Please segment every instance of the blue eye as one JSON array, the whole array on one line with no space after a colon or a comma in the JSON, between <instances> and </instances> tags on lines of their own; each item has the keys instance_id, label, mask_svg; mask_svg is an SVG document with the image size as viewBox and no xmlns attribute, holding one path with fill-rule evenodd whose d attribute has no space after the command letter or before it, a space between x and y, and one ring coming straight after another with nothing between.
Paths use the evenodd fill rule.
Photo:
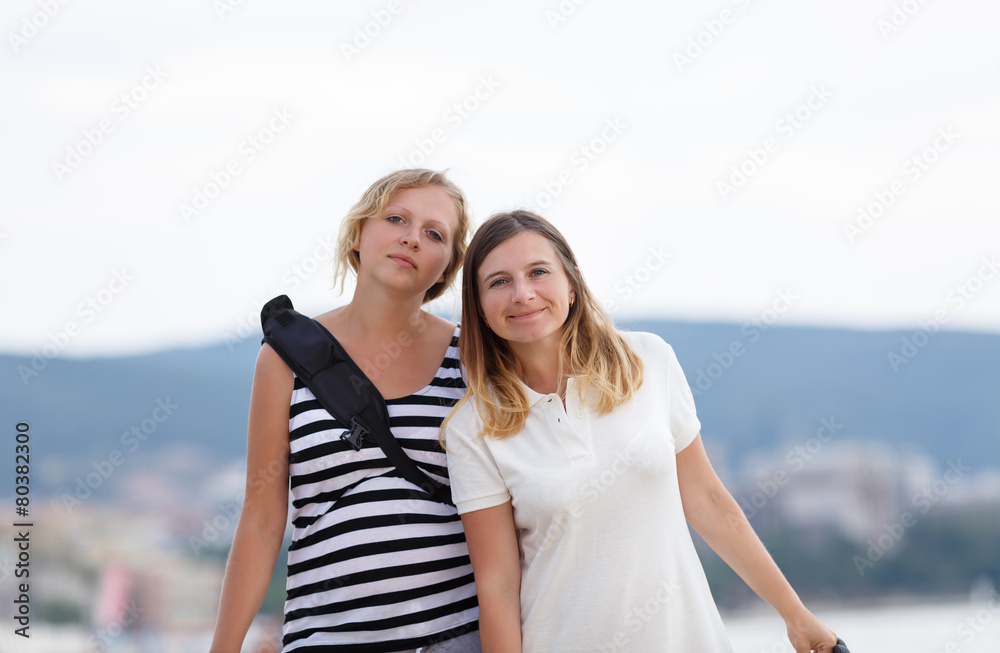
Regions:
<instances>
[{"instance_id":1,"label":"blue eye","mask_svg":"<svg viewBox=\"0 0 1000 653\"><path fill-rule=\"evenodd\" d=\"M430 236L436 240L441 241L443 241L443 236L438 232L434 230L431 230L428 232Z\"/></svg>"},{"instance_id":2,"label":"blue eye","mask_svg":"<svg viewBox=\"0 0 1000 653\"><path fill-rule=\"evenodd\" d=\"M498 287L498 285L506 282L506 280L502 279L497 279L490 283L489 288L493 288Z\"/></svg>"},{"instance_id":3,"label":"blue eye","mask_svg":"<svg viewBox=\"0 0 1000 653\"><path fill-rule=\"evenodd\" d=\"M391 222L393 222L398 223L403 221L402 217L398 215L390 215L385 218Z\"/></svg>"},{"instance_id":4,"label":"blue eye","mask_svg":"<svg viewBox=\"0 0 1000 653\"><path fill-rule=\"evenodd\" d=\"M540 276L548 273L548 271L544 269L536 269L531 271L531 276Z\"/></svg>"}]
</instances>

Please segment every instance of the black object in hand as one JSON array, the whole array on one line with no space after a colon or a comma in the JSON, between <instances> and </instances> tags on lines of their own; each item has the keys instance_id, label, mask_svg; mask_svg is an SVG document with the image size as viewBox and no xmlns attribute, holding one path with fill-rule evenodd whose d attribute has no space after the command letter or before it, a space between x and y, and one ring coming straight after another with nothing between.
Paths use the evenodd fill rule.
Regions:
<instances>
[{"instance_id":1,"label":"black object in hand","mask_svg":"<svg viewBox=\"0 0 1000 653\"><path fill-rule=\"evenodd\" d=\"M851 653L842 639L838 638L837 642L833 649L832 648L832 653Z\"/></svg>"}]
</instances>

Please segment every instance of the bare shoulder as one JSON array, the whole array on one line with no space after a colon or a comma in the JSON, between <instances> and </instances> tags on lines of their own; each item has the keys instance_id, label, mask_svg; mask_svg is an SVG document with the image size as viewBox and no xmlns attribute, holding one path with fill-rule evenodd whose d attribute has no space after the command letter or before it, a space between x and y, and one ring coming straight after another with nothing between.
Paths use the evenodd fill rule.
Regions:
<instances>
[{"instance_id":1,"label":"bare shoulder","mask_svg":"<svg viewBox=\"0 0 1000 653\"><path fill-rule=\"evenodd\" d=\"M270 530L283 528L287 513L289 432L289 409L294 385L292 372L270 345L264 344L258 352L249 407L247 445L247 491L243 510L258 527Z\"/></svg>"},{"instance_id":2,"label":"bare shoulder","mask_svg":"<svg viewBox=\"0 0 1000 653\"><path fill-rule=\"evenodd\" d=\"M280 356L269 343L263 343L258 353L255 366L255 372L276 373L282 373L282 368L290 374L292 373Z\"/></svg>"},{"instance_id":3,"label":"bare shoulder","mask_svg":"<svg viewBox=\"0 0 1000 653\"><path fill-rule=\"evenodd\" d=\"M343 327L344 318L342 316L345 306L340 306L331 310L315 316L312 318L322 324L327 330L336 335Z\"/></svg>"},{"instance_id":4,"label":"bare shoulder","mask_svg":"<svg viewBox=\"0 0 1000 653\"><path fill-rule=\"evenodd\" d=\"M436 315L430 313L426 313L428 323L427 334L433 342L449 343L456 329L456 325L449 321Z\"/></svg>"},{"instance_id":5,"label":"bare shoulder","mask_svg":"<svg viewBox=\"0 0 1000 653\"><path fill-rule=\"evenodd\" d=\"M254 378L254 387L262 386L278 392L285 391L290 395L293 384L294 376L291 370L277 352L269 344L264 343L259 350L255 365Z\"/></svg>"}]
</instances>

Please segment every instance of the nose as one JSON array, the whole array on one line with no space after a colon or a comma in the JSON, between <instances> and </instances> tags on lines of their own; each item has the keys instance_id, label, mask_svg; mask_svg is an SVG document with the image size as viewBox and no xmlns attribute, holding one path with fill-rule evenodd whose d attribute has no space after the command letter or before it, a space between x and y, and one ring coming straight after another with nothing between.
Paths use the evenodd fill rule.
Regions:
<instances>
[{"instance_id":1,"label":"nose","mask_svg":"<svg viewBox=\"0 0 1000 653\"><path fill-rule=\"evenodd\" d=\"M411 247L417 250L420 246L420 237L419 230L415 228L405 230L400 239L401 244L407 247Z\"/></svg>"},{"instance_id":2,"label":"nose","mask_svg":"<svg viewBox=\"0 0 1000 653\"><path fill-rule=\"evenodd\" d=\"M512 280L513 289L512 300L515 303L523 303L535 297L534 291L530 283L525 278L516 278Z\"/></svg>"}]
</instances>

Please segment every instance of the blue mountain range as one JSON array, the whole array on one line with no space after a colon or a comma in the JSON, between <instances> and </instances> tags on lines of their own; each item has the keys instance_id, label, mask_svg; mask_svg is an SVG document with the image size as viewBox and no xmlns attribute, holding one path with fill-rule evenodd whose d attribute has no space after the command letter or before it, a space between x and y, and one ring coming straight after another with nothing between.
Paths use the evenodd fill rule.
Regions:
<instances>
[{"instance_id":1,"label":"blue mountain range","mask_svg":"<svg viewBox=\"0 0 1000 653\"><path fill-rule=\"evenodd\" d=\"M844 434L926 453L943 465L958 458L980 467L1000 467L1000 335L943 331L861 331L798 327L632 320L621 324L624 329L655 332L673 345L695 396L709 450L725 452L722 464L736 467L753 450L774 450L785 441L807 437L829 419L842 426ZM116 450L125 455L141 445L148 456L169 444L189 444L209 460L227 462L245 457L246 423L252 376L259 338L250 336L241 343L164 351L142 356L82 359L0 355L0 412L10 436L6 447L13 461L15 427L20 421L30 424L32 469L56 466L63 474L86 473ZM33 473L33 498L66 491L66 480ZM13 494L13 463L0 468L0 495Z\"/></svg>"}]
</instances>

